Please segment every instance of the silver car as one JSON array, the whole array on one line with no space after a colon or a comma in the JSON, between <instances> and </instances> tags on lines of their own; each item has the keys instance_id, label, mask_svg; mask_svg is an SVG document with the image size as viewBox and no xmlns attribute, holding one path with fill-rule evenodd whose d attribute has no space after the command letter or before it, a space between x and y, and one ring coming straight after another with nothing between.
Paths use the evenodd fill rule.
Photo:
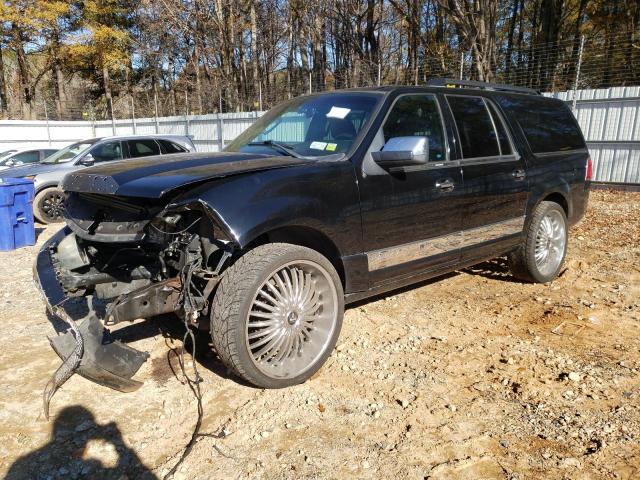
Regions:
<instances>
[{"instance_id":1,"label":"silver car","mask_svg":"<svg viewBox=\"0 0 640 480\"><path fill-rule=\"evenodd\" d=\"M185 136L171 135L150 135L146 136L117 136L88 139L70 145L45 159L41 163L11 168L1 173L3 177L29 178L34 180L35 188L35 196L33 204L34 215L38 221L45 224L62 220L63 212L64 194L58 186L67 173L99 163L156 155L190 152L195 151L195 147L191 139Z\"/></svg>"},{"instance_id":2,"label":"silver car","mask_svg":"<svg viewBox=\"0 0 640 480\"><path fill-rule=\"evenodd\" d=\"M3 171L13 167L36 163L37 164L49 156L57 152L60 149L51 147L47 148L39 148L16 148L7 150L0 152L0 171Z\"/></svg>"}]
</instances>

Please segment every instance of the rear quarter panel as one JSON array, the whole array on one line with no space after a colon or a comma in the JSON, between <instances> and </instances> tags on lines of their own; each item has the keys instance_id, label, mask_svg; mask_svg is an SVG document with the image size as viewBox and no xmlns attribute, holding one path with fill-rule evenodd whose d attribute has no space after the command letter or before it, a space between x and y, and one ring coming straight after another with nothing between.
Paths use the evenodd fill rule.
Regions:
<instances>
[{"instance_id":1,"label":"rear quarter panel","mask_svg":"<svg viewBox=\"0 0 640 480\"><path fill-rule=\"evenodd\" d=\"M584 149L534 154L518 121L517 112L503 108L501 98L507 98L513 95L498 94L497 102L504 116L508 123L519 153L525 160L527 171L527 179L529 190L529 196L527 204L527 216L542 201L551 195L561 195L564 200L569 224L576 224L585 213L589 194L589 182L585 182L587 161L589 154L583 138ZM544 98L540 97L540 101L548 103L557 103L557 108L566 108L560 100ZM575 125L579 129L577 122L574 117Z\"/></svg>"}]
</instances>

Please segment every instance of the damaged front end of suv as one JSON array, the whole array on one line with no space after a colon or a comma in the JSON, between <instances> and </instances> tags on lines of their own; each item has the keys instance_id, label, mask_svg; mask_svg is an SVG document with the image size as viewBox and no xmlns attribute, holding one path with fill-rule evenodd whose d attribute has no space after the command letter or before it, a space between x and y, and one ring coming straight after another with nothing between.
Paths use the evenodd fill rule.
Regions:
<instances>
[{"instance_id":1,"label":"damaged front end of suv","mask_svg":"<svg viewBox=\"0 0 640 480\"><path fill-rule=\"evenodd\" d=\"M66 226L45 243L38 255L34 268L34 276L52 316L66 322L66 332L50 339L51 345L63 362L45 389L44 400L47 415L49 401L57 389L75 372L94 382L124 392L136 390L142 384L132 378L147 358L147 354L113 339L106 327L167 313L175 313L189 326L197 326L201 319L208 318L209 298L220 278L220 273L238 245L229 229L210 204L184 190L217 178L253 169L272 168L297 163L294 159L263 156L251 158L238 154L237 158L186 155L185 162L170 165L171 172L192 168L199 169L198 173L167 188L169 173L158 165L154 166L162 177L152 192L147 188L123 188L124 180L116 176L77 172L67 177L63 185L66 192L65 215ZM77 326L64 307L67 300L85 296L89 312ZM143 169L149 161L144 159L138 166ZM93 308L94 303L105 305L103 309Z\"/></svg>"}]
</instances>

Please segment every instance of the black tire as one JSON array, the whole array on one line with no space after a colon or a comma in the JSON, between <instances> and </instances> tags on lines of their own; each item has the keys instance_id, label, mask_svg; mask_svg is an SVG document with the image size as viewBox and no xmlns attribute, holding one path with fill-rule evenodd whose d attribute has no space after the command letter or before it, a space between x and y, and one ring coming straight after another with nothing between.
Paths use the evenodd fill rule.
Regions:
<instances>
[{"instance_id":1,"label":"black tire","mask_svg":"<svg viewBox=\"0 0 640 480\"><path fill-rule=\"evenodd\" d=\"M47 224L61 222L63 221L63 204L65 196L63 191L55 187L50 187L42 190L36 194L33 203L33 211L37 221L43 224Z\"/></svg>"},{"instance_id":2,"label":"black tire","mask_svg":"<svg viewBox=\"0 0 640 480\"><path fill-rule=\"evenodd\" d=\"M232 372L253 385L263 388L282 388L301 383L310 378L325 362L333 350L339 336L344 312L344 296L341 281L335 269L329 260L315 250L295 245L283 243L273 243L256 247L246 253L224 272L213 299L211 310L211 334L214 347L221 359ZM302 361L304 371L286 378L275 375L268 375L263 371L265 365L262 360L253 359L257 352L251 350L249 328L252 309L267 281L285 268L297 268L296 262L318 269L322 274L322 282L328 286L330 294L317 296L327 298L327 312L333 312L326 317L331 319L332 325L323 341L323 329L310 329L311 335L319 335L320 341L313 345L309 342L309 348L320 348L313 361ZM300 362L293 353L293 347L300 348L300 352L307 347L299 339L304 337L293 334L298 340L292 340L292 356L284 359ZM277 320L285 325L284 315L280 315ZM314 279L313 283L314 299L317 283ZM300 313L301 323L307 317ZM278 330L286 327L264 327ZM291 323L290 312L286 318ZM324 300L320 312L325 309ZM307 278L303 272L302 279Z\"/></svg>"},{"instance_id":3,"label":"black tire","mask_svg":"<svg viewBox=\"0 0 640 480\"><path fill-rule=\"evenodd\" d=\"M546 283L555 279L561 271L566 256L568 235L568 228L566 215L564 209L557 203L543 200L534 210L527 225L525 240L520 247L508 256L510 269L515 278L534 283ZM544 217L552 218L561 224L563 235L558 234L558 238L562 237L562 247L554 260L547 269L543 269L536 260L536 240L539 234Z\"/></svg>"}]
</instances>

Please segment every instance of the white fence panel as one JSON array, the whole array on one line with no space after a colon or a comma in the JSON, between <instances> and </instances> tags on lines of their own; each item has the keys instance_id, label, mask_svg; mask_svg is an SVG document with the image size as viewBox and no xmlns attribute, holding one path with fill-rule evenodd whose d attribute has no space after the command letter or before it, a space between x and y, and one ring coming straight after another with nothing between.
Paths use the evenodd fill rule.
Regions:
<instances>
[{"instance_id":1,"label":"white fence panel","mask_svg":"<svg viewBox=\"0 0 640 480\"><path fill-rule=\"evenodd\" d=\"M198 151L219 151L252 124L264 112L240 112L234 113L154 118L128 119L105 121L48 122L44 121L0 121L0 151L17 146L35 145L42 146L49 145L61 147L73 142L95 136L161 134L190 135ZM631 183L640 183L640 86L603 89L580 90L575 93L576 103L575 114L587 141L594 163L594 177L596 181ZM547 94L572 104L575 92L569 91Z\"/></svg>"}]
</instances>

